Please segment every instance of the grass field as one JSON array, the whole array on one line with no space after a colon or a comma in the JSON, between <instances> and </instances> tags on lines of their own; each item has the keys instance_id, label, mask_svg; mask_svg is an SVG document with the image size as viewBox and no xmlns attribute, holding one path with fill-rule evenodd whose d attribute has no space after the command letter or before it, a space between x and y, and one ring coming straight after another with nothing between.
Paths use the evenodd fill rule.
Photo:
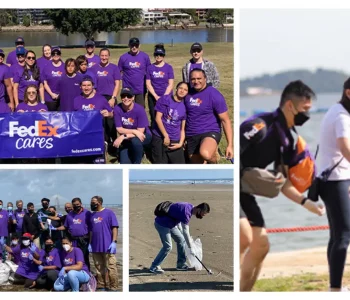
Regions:
<instances>
[{"instance_id":1,"label":"grass field","mask_svg":"<svg viewBox=\"0 0 350 300\"><path fill-rule=\"evenodd\" d=\"M202 43L204 51L204 58L213 62L217 67L220 77L220 86L219 90L225 98L229 109L230 118L233 125L233 111L234 107L233 102L233 60L234 50L233 43ZM175 84L182 80L182 68L191 57L189 52L191 43L182 43L180 44L174 44L173 48L170 44L165 44L166 54L165 61L173 66L175 76ZM75 49L62 49L62 59L65 60L71 57L75 58L79 55L85 54L85 48L77 48ZM129 50L126 46L124 49L110 49L111 53L110 62L117 64L120 56ZM154 45L147 44L143 45L141 44L140 50L146 52L150 57L152 63L154 62L153 53ZM34 47L26 46L26 49L33 50L38 58L42 56L41 51L41 47ZM219 147L224 155L226 146L226 140L223 134ZM15 48L3 48L4 52L7 54ZM219 163L228 163L230 162L222 158ZM148 114L147 100L146 102L146 110ZM95 51L97 55L99 50L98 48ZM148 161L144 161L144 163L148 163Z\"/></svg>"}]
</instances>

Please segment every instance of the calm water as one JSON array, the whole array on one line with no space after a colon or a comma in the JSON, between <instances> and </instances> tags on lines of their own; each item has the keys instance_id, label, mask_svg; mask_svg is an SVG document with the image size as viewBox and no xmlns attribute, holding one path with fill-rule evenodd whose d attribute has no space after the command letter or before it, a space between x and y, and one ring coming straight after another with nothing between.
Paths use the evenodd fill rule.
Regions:
<instances>
[{"instance_id":1,"label":"calm water","mask_svg":"<svg viewBox=\"0 0 350 300\"><path fill-rule=\"evenodd\" d=\"M167 44L172 43L185 43L200 42L204 43L209 42L233 42L233 28L216 28L208 29L204 29L178 30L156 30L152 31L144 30L120 31L116 33L114 32L109 33L103 32L94 36L95 40L105 40L107 44L128 44L129 39L132 37L139 37L141 44L154 44L162 42ZM23 37L27 46L40 46L46 43L53 45L73 45L84 44L86 38L81 34L74 34L67 36L61 34L57 32L0 32L0 47L13 47L15 39L19 36Z\"/></svg>"},{"instance_id":2,"label":"calm water","mask_svg":"<svg viewBox=\"0 0 350 300\"><path fill-rule=\"evenodd\" d=\"M130 184L182 184L180 185L187 184L227 184L231 185L233 184L233 180L224 179L208 180L182 180L178 179L180 180L133 180L135 181L130 180Z\"/></svg>"},{"instance_id":3,"label":"calm water","mask_svg":"<svg viewBox=\"0 0 350 300\"><path fill-rule=\"evenodd\" d=\"M319 217L312 214L302 207L294 203L282 195L274 199L257 198L265 219L267 228L304 226L321 225L328 225L326 216ZM326 246L328 242L328 231L308 231L310 232L280 233L270 234L271 251L275 252L284 251L322 246ZM270 111L276 108L279 103L279 95L272 96L240 97L240 111L247 112L247 117L251 116L254 110L261 110ZM319 140L320 133L319 130L324 113L313 113L309 121L304 126L299 128L298 132L305 138L314 154ZM328 108L340 99L341 93L337 94L318 94L314 107L321 108ZM240 117L240 123L243 121L246 117Z\"/></svg>"}]
</instances>

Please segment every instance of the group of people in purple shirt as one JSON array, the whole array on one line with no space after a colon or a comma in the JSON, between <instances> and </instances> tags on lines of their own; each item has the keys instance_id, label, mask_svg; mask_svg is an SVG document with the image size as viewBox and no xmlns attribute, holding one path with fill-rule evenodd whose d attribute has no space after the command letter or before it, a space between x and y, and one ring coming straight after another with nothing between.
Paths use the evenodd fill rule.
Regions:
<instances>
[{"instance_id":1,"label":"group of people in purple shirt","mask_svg":"<svg viewBox=\"0 0 350 300\"><path fill-rule=\"evenodd\" d=\"M44 111L82 111L99 110L104 118L105 148L118 153L120 164L140 164L145 152L152 163L158 164L179 163L217 163L218 159L217 151L221 136L221 127L223 128L227 142L225 156L230 160L233 156L233 132L226 102L219 90L219 76L215 65L211 62L203 59L203 49L201 44L195 42L190 49L192 57L183 69L183 80L177 84L174 92L174 68L164 60L166 52L163 44L156 44L153 55L155 60L152 64L148 55L140 49L140 40L132 37L129 41L129 51L119 57L118 65L110 62L110 49L101 47L98 55L94 54L95 44L93 40L87 40L85 44L87 54L62 61L60 48L45 44L42 48L42 57L37 59L34 51L26 49L23 38L19 37L15 41L16 49L8 54L6 61L4 51L0 49L0 113ZM148 91L148 105L151 123L149 123L145 108L145 99ZM116 102L119 93L121 102Z\"/></svg>"},{"instance_id":2,"label":"group of people in purple shirt","mask_svg":"<svg viewBox=\"0 0 350 300\"><path fill-rule=\"evenodd\" d=\"M118 289L118 279L116 253L119 223L115 214L112 210L103 207L103 198L95 195L91 200L90 205L91 211L83 207L81 199L77 198L65 204L66 215L58 214L54 206L49 206L50 200L46 198L41 199L42 207L36 213L33 202L29 202L24 210L22 200L15 201L17 208L13 209L13 203L8 201L6 209L0 199L0 256L3 262L12 260L18 267L14 274L10 274L10 281L14 284L20 284L27 288L44 288L48 290L65 291L70 290L76 292L80 290L91 291L91 289L115 291ZM91 273L89 257L91 253L97 277Z\"/></svg>"}]
</instances>

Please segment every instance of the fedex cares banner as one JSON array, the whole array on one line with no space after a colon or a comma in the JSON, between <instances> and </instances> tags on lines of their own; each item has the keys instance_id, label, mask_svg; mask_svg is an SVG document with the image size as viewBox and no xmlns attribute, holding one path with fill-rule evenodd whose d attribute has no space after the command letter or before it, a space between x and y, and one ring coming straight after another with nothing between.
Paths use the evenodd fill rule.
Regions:
<instances>
[{"instance_id":1,"label":"fedex cares banner","mask_svg":"<svg viewBox=\"0 0 350 300\"><path fill-rule=\"evenodd\" d=\"M98 155L104 153L104 136L102 122L103 118L99 111L80 111L78 112L35 112L4 114L0 114L0 158L47 158L75 156Z\"/></svg>"}]
</instances>

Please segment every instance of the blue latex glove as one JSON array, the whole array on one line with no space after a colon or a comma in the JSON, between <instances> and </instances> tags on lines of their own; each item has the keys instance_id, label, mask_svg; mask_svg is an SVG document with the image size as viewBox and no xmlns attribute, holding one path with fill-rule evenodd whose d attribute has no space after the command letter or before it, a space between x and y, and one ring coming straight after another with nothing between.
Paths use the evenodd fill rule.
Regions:
<instances>
[{"instance_id":1,"label":"blue latex glove","mask_svg":"<svg viewBox=\"0 0 350 300\"><path fill-rule=\"evenodd\" d=\"M37 249L37 248L35 244L33 242L30 247L30 250L33 254Z\"/></svg>"},{"instance_id":2,"label":"blue latex glove","mask_svg":"<svg viewBox=\"0 0 350 300\"><path fill-rule=\"evenodd\" d=\"M117 244L116 242L112 242L108 248L108 251L112 254L116 254Z\"/></svg>"},{"instance_id":3,"label":"blue latex glove","mask_svg":"<svg viewBox=\"0 0 350 300\"><path fill-rule=\"evenodd\" d=\"M13 214L10 210L10 212L8 212L8 216L11 217L13 216Z\"/></svg>"},{"instance_id":4,"label":"blue latex glove","mask_svg":"<svg viewBox=\"0 0 350 300\"><path fill-rule=\"evenodd\" d=\"M53 231L57 230L57 228L53 227L50 223L49 228L52 232Z\"/></svg>"},{"instance_id":5,"label":"blue latex glove","mask_svg":"<svg viewBox=\"0 0 350 300\"><path fill-rule=\"evenodd\" d=\"M5 243L5 240L3 236L0 238L0 244L2 247Z\"/></svg>"},{"instance_id":6,"label":"blue latex glove","mask_svg":"<svg viewBox=\"0 0 350 300\"><path fill-rule=\"evenodd\" d=\"M64 277L64 276L66 273L65 269L63 267L60 271L58 276L60 277Z\"/></svg>"},{"instance_id":7,"label":"blue latex glove","mask_svg":"<svg viewBox=\"0 0 350 300\"><path fill-rule=\"evenodd\" d=\"M88 249L88 250L91 254L92 251L92 247L91 244L89 244Z\"/></svg>"},{"instance_id":8,"label":"blue latex glove","mask_svg":"<svg viewBox=\"0 0 350 300\"><path fill-rule=\"evenodd\" d=\"M64 215L60 213L57 214L58 217L62 217Z\"/></svg>"},{"instance_id":9,"label":"blue latex glove","mask_svg":"<svg viewBox=\"0 0 350 300\"><path fill-rule=\"evenodd\" d=\"M39 272L42 272L44 269L45 268L41 265L38 266Z\"/></svg>"},{"instance_id":10,"label":"blue latex glove","mask_svg":"<svg viewBox=\"0 0 350 300\"><path fill-rule=\"evenodd\" d=\"M33 260L33 255L31 254L29 254L28 258L30 259L28 260Z\"/></svg>"},{"instance_id":11,"label":"blue latex glove","mask_svg":"<svg viewBox=\"0 0 350 300\"><path fill-rule=\"evenodd\" d=\"M42 216L38 214L38 218L39 222L42 222Z\"/></svg>"}]
</instances>

